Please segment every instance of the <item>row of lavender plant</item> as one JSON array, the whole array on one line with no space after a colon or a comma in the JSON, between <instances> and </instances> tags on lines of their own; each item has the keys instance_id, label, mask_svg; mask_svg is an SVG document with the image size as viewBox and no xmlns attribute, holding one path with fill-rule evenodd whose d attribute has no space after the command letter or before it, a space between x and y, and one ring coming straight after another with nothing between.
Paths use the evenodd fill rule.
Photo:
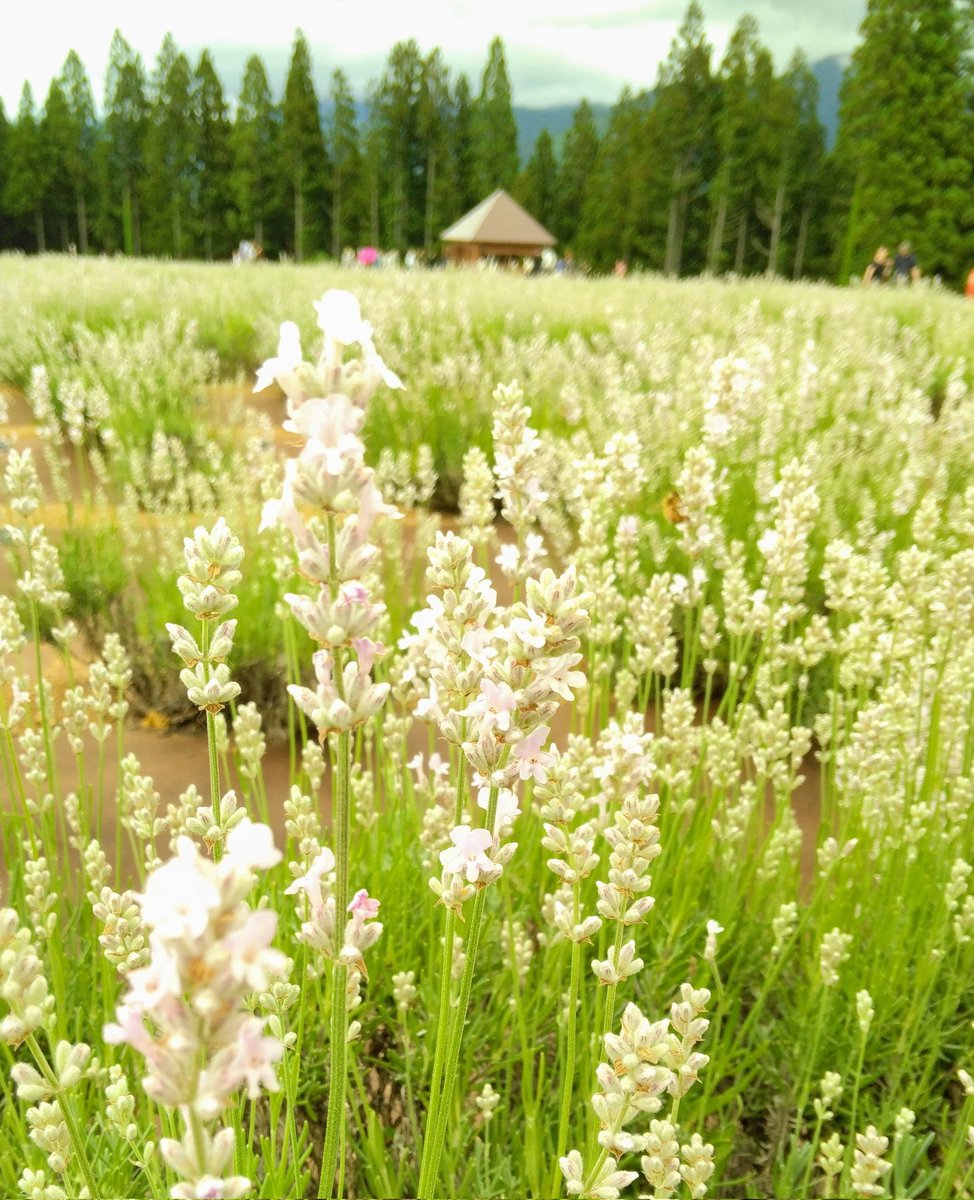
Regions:
<instances>
[{"instance_id":1,"label":"row of lavender plant","mask_svg":"<svg viewBox=\"0 0 974 1200\"><path fill-rule=\"evenodd\" d=\"M970 398L969 310L951 297L930 292L866 296L822 288L707 282L544 280L529 289L513 278L447 273L358 274L411 388L381 390L370 404L362 432L382 487L400 505L454 502L465 449L488 449L491 392L496 380L522 379L541 438L544 537L562 561L593 504L601 512L591 531L636 515L642 569L689 575L679 540L664 520L660 504L702 449L713 460L711 509L752 580L762 566L758 550L781 465L795 458L828 480L808 535L813 566L812 607L821 605L818 577L826 545L841 539L857 544L867 524L902 546L919 503L931 510L946 536L961 535L972 504L964 472L974 440ZM323 269L276 268L246 276L213 266L201 288L199 268L142 264L123 277L108 262L9 263L0 292L23 297L16 318L2 333L37 367L15 411L32 408L46 471L64 508L53 517L63 532L65 587L86 639L96 647L107 630L121 633L133 656L133 702L180 720L181 696L157 632L170 617L168 594L187 515L239 511L235 529L248 549L248 571L241 588L237 656L241 681L274 734L288 715L274 680L278 624L271 620L281 548L255 538L251 509L259 508L277 468L273 432L261 411L228 397L228 385L202 389L218 368L212 348L220 320L268 347L277 334L267 314L319 285ZM388 578L385 598L396 635L407 614L402 592ZM617 468L600 484L606 446L618 448ZM711 599L718 590L721 559L710 556ZM61 437L70 440L73 461L62 464ZM627 600L608 589L606 612ZM70 299L56 272L77 284ZM0 351L0 376L15 367ZM608 537L593 551L615 552ZM381 532L383 550L398 536ZM418 563L425 539L414 540ZM73 323L82 314L94 327Z\"/></svg>"},{"instance_id":2,"label":"row of lavender plant","mask_svg":"<svg viewBox=\"0 0 974 1200\"><path fill-rule=\"evenodd\" d=\"M970 971L974 561L957 514L914 505L911 545L895 546L863 517L857 538L830 542L820 571L825 603L815 611L809 533L827 488L806 459L779 463L750 546L735 543L721 520L722 459L752 419L740 381L715 374L703 439L685 457L667 508L685 554L685 574L649 572L639 503L639 432L578 455L538 435L516 384L495 393L494 464L475 451L467 456L460 531L435 536L409 630L395 646L383 602L381 518L396 518L363 457L364 408L380 383L398 388L351 296L329 291L316 306L325 344L316 362L304 361L296 327L287 324L257 383L278 382L288 396L288 430L301 444L263 518L278 562L295 753L290 795L267 793L260 717L233 678L236 596L247 562L224 519L186 539L179 594L200 628L168 628L188 697L206 724L210 778L166 806L124 743L129 664L117 637L78 679L57 551L38 517L41 495L30 454L10 450L5 468L18 594L0 605L0 714L6 794L2 844L11 906L0 916L0 993L4 1002L4 1190L52 1200L65 1195L569 1195L609 1200L638 1186L654 1195L966 1195L971 1176ZM43 678L42 628L62 647L69 684L59 696ZM820 819L800 827L791 801L809 771L818 773ZM319 644L312 664L299 661L295 625ZM120 776L113 796L104 779L112 742ZM498 545L494 493L514 539ZM66 787L61 738L75 764Z\"/></svg>"}]
</instances>

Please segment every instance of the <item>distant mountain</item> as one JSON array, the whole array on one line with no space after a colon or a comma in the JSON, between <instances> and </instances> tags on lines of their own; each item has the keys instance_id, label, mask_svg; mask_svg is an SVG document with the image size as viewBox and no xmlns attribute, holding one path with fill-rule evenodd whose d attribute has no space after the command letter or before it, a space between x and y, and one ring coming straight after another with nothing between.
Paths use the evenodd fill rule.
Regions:
<instances>
[{"instance_id":1,"label":"distant mountain","mask_svg":"<svg viewBox=\"0 0 974 1200\"><path fill-rule=\"evenodd\" d=\"M514 106L514 114L518 129L518 148L522 164L527 164L538 136L546 127L554 140L556 151L560 153L564 137L571 125L575 106L566 104L539 108ZM847 60L845 56L833 55L810 64L819 86L818 116L826 131L826 143L829 148L834 144L838 121L839 92ZM593 103L591 107L600 133L606 128L612 105L604 103Z\"/></svg>"},{"instance_id":2,"label":"distant mountain","mask_svg":"<svg viewBox=\"0 0 974 1200\"><path fill-rule=\"evenodd\" d=\"M547 128L555 144L556 152L560 153L564 137L571 125L576 105L563 105L537 108L514 106L513 110L518 130L518 150L522 164L526 164L531 155L538 136L543 129ZM605 129L612 105L605 103L590 103L594 118L600 133Z\"/></svg>"},{"instance_id":3,"label":"distant mountain","mask_svg":"<svg viewBox=\"0 0 974 1200\"><path fill-rule=\"evenodd\" d=\"M818 116L826 131L826 142L828 149L834 145L838 125L839 103L839 94L844 73L848 63L848 56L833 55L813 63L811 68L819 86Z\"/></svg>"}]
</instances>

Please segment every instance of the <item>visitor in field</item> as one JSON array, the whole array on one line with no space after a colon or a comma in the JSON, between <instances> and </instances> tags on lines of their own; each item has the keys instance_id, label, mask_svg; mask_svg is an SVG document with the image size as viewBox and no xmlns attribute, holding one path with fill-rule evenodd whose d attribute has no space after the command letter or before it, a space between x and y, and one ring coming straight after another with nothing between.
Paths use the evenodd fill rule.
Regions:
<instances>
[{"instance_id":1,"label":"visitor in field","mask_svg":"<svg viewBox=\"0 0 974 1200\"><path fill-rule=\"evenodd\" d=\"M965 296L970 299L974 299L974 267L972 267L967 277L965 288Z\"/></svg>"},{"instance_id":2,"label":"visitor in field","mask_svg":"<svg viewBox=\"0 0 974 1200\"><path fill-rule=\"evenodd\" d=\"M913 253L909 242L901 242L898 247L897 253L893 262L893 281L898 285L903 286L919 282L920 272L916 257Z\"/></svg>"},{"instance_id":3,"label":"visitor in field","mask_svg":"<svg viewBox=\"0 0 974 1200\"><path fill-rule=\"evenodd\" d=\"M891 268L891 262L888 248L881 245L877 250L872 260L866 269L863 278L863 285L867 286L884 282L889 276Z\"/></svg>"},{"instance_id":4,"label":"visitor in field","mask_svg":"<svg viewBox=\"0 0 974 1200\"><path fill-rule=\"evenodd\" d=\"M243 265L255 262L263 253L262 247L245 239L240 241L237 248L233 253L232 258L234 265Z\"/></svg>"}]
</instances>

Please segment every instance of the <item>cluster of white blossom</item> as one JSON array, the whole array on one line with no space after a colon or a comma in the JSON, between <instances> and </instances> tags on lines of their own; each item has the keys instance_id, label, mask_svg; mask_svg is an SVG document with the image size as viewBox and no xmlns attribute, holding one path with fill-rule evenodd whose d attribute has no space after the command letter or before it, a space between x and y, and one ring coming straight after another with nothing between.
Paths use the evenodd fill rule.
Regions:
<instances>
[{"instance_id":1,"label":"cluster of white blossom","mask_svg":"<svg viewBox=\"0 0 974 1200\"><path fill-rule=\"evenodd\" d=\"M235 1091L244 1086L251 1099L279 1087L274 1067L284 1051L279 1038L264 1034L265 1019L253 1015L247 1005L248 997L265 991L287 970L287 959L272 946L278 916L268 909L252 910L244 901L255 883L254 870L272 867L282 859L269 828L244 819L227 835L225 856L217 863L202 857L189 837L180 839L177 856L152 872L138 901L143 922L149 931L149 959L146 965L127 972L127 990L119 1005L115 1022L105 1026L104 1037L111 1044L127 1043L145 1058L147 1070L142 1087L156 1102L181 1112L186 1130L181 1140L163 1138L159 1147L166 1162L184 1181L171 1192L176 1200L202 1195L229 1198L246 1195L251 1181L228 1173L235 1140L233 1128L217 1126Z\"/></svg>"},{"instance_id":2,"label":"cluster of white blossom","mask_svg":"<svg viewBox=\"0 0 974 1200\"><path fill-rule=\"evenodd\" d=\"M364 464L364 446L358 435L369 398L381 382L396 388L403 385L376 354L370 325L362 320L358 302L347 292L330 290L315 305L324 338L320 357L315 365L303 360L298 327L291 322L282 323L278 354L260 367L255 392L276 382L286 393L288 417L284 428L304 440L300 454L286 461L282 495L264 505L262 528L283 524L294 536L300 573L319 588L315 598L295 592L284 595L295 617L322 648L314 656L316 687L289 684L290 696L315 724L321 738L365 725L384 702L390 685L371 681L373 664L384 656L384 647L370 637L385 608L373 599L363 578L379 552L367 540L375 518L401 515L383 500L371 469ZM345 346L358 344L364 357L345 362ZM305 507L316 513L312 519L302 517Z\"/></svg>"},{"instance_id":3,"label":"cluster of white blossom","mask_svg":"<svg viewBox=\"0 0 974 1200\"><path fill-rule=\"evenodd\" d=\"M598 1143L602 1150L587 1171L582 1154L575 1149L559 1161L569 1195L588 1200L617 1200L622 1190L639 1177L639 1172L619 1167L628 1154L641 1154L640 1168L654 1195L666 1200L685 1182L695 1200L703 1200L713 1168L713 1147L695 1134L681 1146L678 1106L710 1059L696 1049L710 1024L702 1015L710 999L710 992L683 984L679 1000L671 1006L670 1017L651 1023L632 1002L625 1006L619 1032L605 1035L606 1060L597 1069L599 1090L591 1099L599 1124ZM668 1094L672 1102L668 1118L655 1118Z\"/></svg>"}]
</instances>

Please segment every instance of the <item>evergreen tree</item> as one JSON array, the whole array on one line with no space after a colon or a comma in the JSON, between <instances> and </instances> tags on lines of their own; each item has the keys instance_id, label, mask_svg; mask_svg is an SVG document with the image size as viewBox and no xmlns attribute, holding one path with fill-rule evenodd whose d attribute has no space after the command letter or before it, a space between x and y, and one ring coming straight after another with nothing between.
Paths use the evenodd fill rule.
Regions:
<instances>
[{"instance_id":1,"label":"evergreen tree","mask_svg":"<svg viewBox=\"0 0 974 1200\"><path fill-rule=\"evenodd\" d=\"M276 158L279 133L279 119L273 101L264 64L258 55L252 55L247 60L231 138L232 158L233 163L231 185L239 220L239 232L263 245L267 240L267 223L272 219L278 175Z\"/></svg>"},{"instance_id":2,"label":"evergreen tree","mask_svg":"<svg viewBox=\"0 0 974 1200\"><path fill-rule=\"evenodd\" d=\"M473 123L474 103L469 82L465 74L461 73L454 83L451 99L451 115L449 131L449 176L447 196L444 201L444 219L446 225L450 225L478 202L478 197L474 172L474 138Z\"/></svg>"},{"instance_id":3,"label":"evergreen tree","mask_svg":"<svg viewBox=\"0 0 974 1200\"><path fill-rule=\"evenodd\" d=\"M804 56L798 51L784 74L771 82L758 152L757 185L762 200L757 207L758 219L768 228L767 273L774 276L788 271L795 276L801 276L808 251L812 220L815 216L824 148L824 132L817 116L818 84Z\"/></svg>"},{"instance_id":4,"label":"evergreen tree","mask_svg":"<svg viewBox=\"0 0 974 1200\"><path fill-rule=\"evenodd\" d=\"M232 242L232 229L235 224L230 187L231 163L231 127L222 85L217 74L209 51L203 50L194 73L192 88L192 105L195 139L195 180L194 197L200 230L202 251L207 260L228 257Z\"/></svg>"},{"instance_id":5,"label":"evergreen tree","mask_svg":"<svg viewBox=\"0 0 974 1200\"><path fill-rule=\"evenodd\" d=\"M354 99L347 76L342 69L336 69L332 76L330 92L332 116L328 140L332 166L331 255L338 259L346 246L359 244L365 232L362 221L363 174Z\"/></svg>"},{"instance_id":6,"label":"evergreen tree","mask_svg":"<svg viewBox=\"0 0 974 1200\"><path fill-rule=\"evenodd\" d=\"M167 34L160 49L153 74L150 118L145 143L146 180L145 185L146 210L143 230L145 249L150 253L183 257L191 253L195 242L195 215L193 209L196 167L195 156L196 131L192 92L192 70L186 55L179 50L171 34Z\"/></svg>"},{"instance_id":7,"label":"evergreen tree","mask_svg":"<svg viewBox=\"0 0 974 1200\"><path fill-rule=\"evenodd\" d=\"M555 224L558 201L558 167L551 135L547 129L543 129L537 138L532 155L518 183L518 198L526 209L551 233Z\"/></svg>"},{"instance_id":8,"label":"evergreen tree","mask_svg":"<svg viewBox=\"0 0 974 1200\"><path fill-rule=\"evenodd\" d=\"M840 282L859 272L878 244L910 240L924 269L957 277L966 261L972 224L970 79L967 70L968 33L962 12L952 0L870 0L860 31L862 39L855 51L840 96L840 124L834 158L841 237L839 264Z\"/></svg>"},{"instance_id":9,"label":"evergreen tree","mask_svg":"<svg viewBox=\"0 0 974 1200\"><path fill-rule=\"evenodd\" d=\"M44 185L43 207L46 227L54 242L66 253L70 246L69 218L71 214L70 194L66 186L74 139L73 123L67 98L59 79L55 78L50 84L39 129Z\"/></svg>"},{"instance_id":10,"label":"evergreen tree","mask_svg":"<svg viewBox=\"0 0 974 1200\"><path fill-rule=\"evenodd\" d=\"M106 84L106 117L107 151L105 180L111 219L120 214L123 247L127 254L141 254L141 246L139 189L144 167L144 143L149 123L149 104L146 94L145 70L141 59L116 29L111 45Z\"/></svg>"},{"instance_id":11,"label":"evergreen tree","mask_svg":"<svg viewBox=\"0 0 974 1200\"><path fill-rule=\"evenodd\" d=\"M66 179L73 193L79 250L84 255L89 249L89 208L94 194L98 136L93 94L86 70L76 52L72 49L66 58L61 75L61 85L67 99L71 122L71 140L66 163Z\"/></svg>"},{"instance_id":12,"label":"evergreen tree","mask_svg":"<svg viewBox=\"0 0 974 1200\"><path fill-rule=\"evenodd\" d=\"M566 135L558 181L558 198L555 217L551 232L556 234L563 245L569 246L574 243L582 214L591 185L599 150L599 138L591 107L587 100L582 100L574 112L571 126Z\"/></svg>"},{"instance_id":13,"label":"evergreen tree","mask_svg":"<svg viewBox=\"0 0 974 1200\"><path fill-rule=\"evenodd\" d=\"M427 255L432 253L435 238L450 221L451 198L450 173L448 167L451 128L453 116L449 72L440 52L437 48L428 55L423 64L421 97L419 116L419 134L425 153L423 166L425 195L424 200L423 245Z\"/></svg>"},{"instance_id":14,"label":"evergreen tree","mask_svg":"<svg viewBox=\"0 0 974 1200\"><path fill-rule=\"evenodd\" d=\"M498 36L491 43L487 62L482 77L481 89L473 112L473 157L474 177L478 199L482 199L497 189L513 190L517 179L519 167L516 124L513 112L511 90L503 44Z\"/></svg>"},{"instance_id":15,"label":"evergreen tree","mask_svg":"<svg viewBox=\"0 0 974 1200\"><path fill-rule=\"evenodd\" d=\"M420 134L424 71L424 63L416 41L398 42L390 52L385 69L373 96L375 129L381 145L383 204L380 205L384 240L401 250L422 240L425 206L424 180L426 165Z\"/></svg>"},{"instance_id":16,"label":"evergreen tree","mask_svg":"<svg viewBox=\"0 0 974 1200\"><path fill-rule=\"evenodd\" d=\"M380 191L382 184L382 174L380 168L384 138L377 106L377 85L373 85L369 94L369 118L365 129L363 164L363 183L367 202L366 239L371 246L376 247L380 244Z\"/></svg>"},{"instance_id":17,"label":"evergreen tree","mask_svg":"<svg viewBox=\"0 0 974 1200\"><path fill-rule=\"evenodd\" d=\"M293 255L299 262L321 244L318 240L318 230L327 217L327 155L314 83L310 51L304 34L299 30L296 35L284 91L280 143L281 157L293 212Z\"/></svg>"},{"instance_id":18,"label":"evergreen tree","mask_svg":"<svg viewBox=\"0 0 974 1200\"><path fill-rule=\"evenodd\" d=\"M703 267L707 226L705 199L715 163L715 127L718 97L711 66L712 49L706 37L703 14L697 0L692 0L659 74L649 132L652 148L652 166L656 192L645 197L649 213L659 215L655 238L664 248L660 265L667 274L678 275L685 266L697 271Z\"/></svg>"},{"instance_id":19,"label":"evergreen tree","mask_svg":"<svg viewBox=\"0 0 974 1200\"><path fill-rule=\"evenodd\" d=\"M25 83L21 95L16 122L8 133L4 198L4 208L15 217L28 219L32 222L34 248L39 254L46 251L46 235L43 212L43 206L47 181L42 141L30 83Z\"/></svg>"},{"instance_id":20,"label":"evergreen tree","mask_svg":"<svg viewBox=\"0 0 974 1200\"><path fill-rule=\"evenodd\" d=\"M2 99L0 99L0 249L6 249L11 248L13 241L13 222L8 219L9 215L6 205L6 184L9 147L9 125Z\"/></svg>"},{"instance_id":21,"label":"evergreen tree","mask_svg":"<svg viewBox=\"0 0 974 1200\"><path fill-rule=\"evenodd\" d=\"M610 113L609 124L601 143L576 240L580 257L596 269L606 269L617 259L629 260L637 248L639 210L640 206L648 100L643 92L635 96L627 86Z\"/></svg>"},{"instance_id":22,"label":"evergreen tree","mask_svg":"<svg viewBox=\"0 0 974 1200\"><path fill-rule=\"evenodd\" d=\"M739 191L739 207L734 263L735 273L746 274L758 271L777 273L788 179L793 165L791 145L796 128L797 114L794 92L786 79L776 77L770 52L760 45L754 58L750 86L752 143L747 176ZM763 241L761 235L762 225L768 232L768 242ZM776 263L772 268L772 254Z\"/></svg>"},{"instance_id":23,"label":"evergreen tree","mask_svg":"<svg viewBox=\"0 0 974 1200\"><path fill-rule=\"evenodd\" d=\"M195 223L192 205L195 167L192 98L192 71L188 56L179 50L171 34L167 34L160 50L150 82L150 120L145 143L146 178L144 188L143 225L143 242L146 253L182 257L191 252Z\"/></svg>"},{"instance_id":24,"label":"evergreen tree","mask_svg":"<svg viewBox=\"0 0 974 1200\"><path fill-rule=\"evenodd\" d=\"M732 266L738 273L744 269L753 201L755 160L761 122L765 115L760 86L774 77L769 53L758 41L757 23L751 15L745 15L733 31L720 71L720 107L717 123L718 164L712 188L712 219L707 261L708 272L715 273L728 265L725 256L726 233L730 230L733 240Z\"/></svg>"},{"instance_id":25,"label":"evergreen tree","mask_svg":"<svg viewBox=\"0 0 974 1200\"><path fill-rule=\"evenodd\" d=\"M789 178L789 202L796 229L791 267L792 278L803 277L809 254L821 240L821 220L825 155L825 132L818 118L818 83L803 54L797 51L786 72L786 78L794 92L796 116L793 149L793 163Z\"/></svg>"}]
</instances>

